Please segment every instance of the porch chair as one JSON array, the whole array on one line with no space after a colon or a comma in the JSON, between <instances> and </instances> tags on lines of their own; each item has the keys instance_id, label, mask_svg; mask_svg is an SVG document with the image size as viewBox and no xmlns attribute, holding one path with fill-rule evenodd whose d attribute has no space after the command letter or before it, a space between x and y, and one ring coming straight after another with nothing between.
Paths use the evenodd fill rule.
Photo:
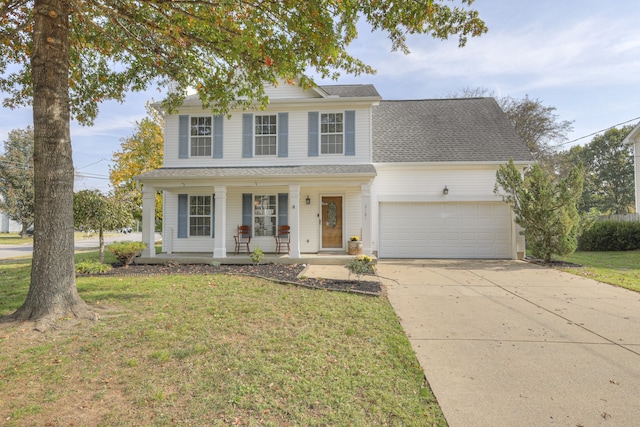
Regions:
<instances>
[{"instance_id":1,"label":"porch chair","mask_svg":"<svg viewBox=\"0 0 640 427\"><path fill-rule=\"evenodd\" d=\"M251 226L247 225L242 225L237 227L237 235L234 236L235 244L234 255L240 254L240 251L246 249L247 254L251 252L250 249L249 244L251 240Z\"/></svg>"},{"instance_id":2,"label":"porch chair","mask_svg":"<svg viewBox=\"0 0 640 427\"><path fill-rule=\"evenodd\" d=\"M276 244L276 248L275 251L276 255L281 253L283 247L286 246L288 255L290 252L290 226L286 225L278 226L277 234L274 236Z\"/></svg>"}]
</instances>

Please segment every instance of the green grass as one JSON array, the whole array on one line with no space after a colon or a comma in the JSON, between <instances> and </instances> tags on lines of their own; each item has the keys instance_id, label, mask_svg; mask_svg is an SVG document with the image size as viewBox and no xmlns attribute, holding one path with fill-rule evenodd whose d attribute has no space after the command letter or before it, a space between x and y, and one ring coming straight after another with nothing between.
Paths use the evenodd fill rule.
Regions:
<instances>
[{"instance_id":1,"label":"green grass","mask_svg":"<svg viewBox=\"0 0 640 427\"><path fill-rule=\"evenodd\" d=\"M31 331L28 324L0 325L0 418L8 425L61 425L132 426L142 425L347 426L383 425L396 426L445 426L445 421L407 339L387 299L312 290L262 280L221 275L177 276L143 277L84 277L76 279L80 294L102 317L97 323L76 322L72 317L59 320L57 328L43 334ZM10 313L22 303L28 289L29 262L0 262L0 316ZM89 259L97 254L77 254L77 259Z\"/></svg>"},{"instance_id":2,"label":"green grass","mask_svg":"<svg viewBox=\"0 0 640 427\"><path fill-rule=\"evenodd\" d=\"M581 265L583 267L573 268L562 268L562 270L578 275L594 279L603 282L640 292L640 251L631 251L617 252L576 252L570 256L559 258L562 260Z\"/></svg>"},{"instance_id":3,"label":"green grass","mask_svg":"<svg viewBox=\"0 0 640 427\"><path fill-rule=\"evenodd\" d=\"M0 245L4 244L9 245L19 245L32 242L34 238L30 237L21 238L18 233L0 233Z\"/></svg>"}]
</instances>

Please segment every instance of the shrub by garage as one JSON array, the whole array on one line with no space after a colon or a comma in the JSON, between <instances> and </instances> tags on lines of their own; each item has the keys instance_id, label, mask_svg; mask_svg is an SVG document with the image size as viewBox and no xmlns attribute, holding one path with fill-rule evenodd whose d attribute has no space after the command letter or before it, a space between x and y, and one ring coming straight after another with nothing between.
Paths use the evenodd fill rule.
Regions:
<instances>
[{"instance_id":1,"label":"shrub by garage","mask_svg":"<svg viewBox=\"0 0 640 427\"><path fill-rule=\"evenodd\" d=\"M583 233L579 239L578 250L583 251L627 251L640 249L640 222L608 221L601 221L595 223L591 228Z\"/></svg>"}]
</instances>

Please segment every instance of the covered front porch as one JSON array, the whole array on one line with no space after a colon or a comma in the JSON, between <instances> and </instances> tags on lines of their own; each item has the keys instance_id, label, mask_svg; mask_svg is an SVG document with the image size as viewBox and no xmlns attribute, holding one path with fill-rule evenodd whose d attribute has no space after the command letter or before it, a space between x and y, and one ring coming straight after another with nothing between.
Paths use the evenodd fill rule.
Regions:
<instances>
[{"instance_id":1,"label":"covered front porch","mask_svg":"<svg viewBox=\"0 0 640 427\"><path fill-rule=\"evenodd\" d=\"M248 261L248 253L259 247L265 254L265 262L292 263L342 263L353 257L347 253L348 242L353 235L362 241L362 254L372 255L371 185L375 176L374 165L324 166L307 166L240 168L195 168L163 169L147 172L137 178L142 185L143 204L142 239L152 249L155 223L155 193L161 190L163 194L162 252L158 254L150 249L144 251L138 262L152 263L158 257L160 263L173 259L189 259L200 262L241 263ZM276 249L274 236L282 224L289 228L289 244L284 253L275 255ZM239 226L248 226L252 229L250 247L242 246L243 255L234 255L239 249L235 244Z\"/></svg>"}]
</instances>

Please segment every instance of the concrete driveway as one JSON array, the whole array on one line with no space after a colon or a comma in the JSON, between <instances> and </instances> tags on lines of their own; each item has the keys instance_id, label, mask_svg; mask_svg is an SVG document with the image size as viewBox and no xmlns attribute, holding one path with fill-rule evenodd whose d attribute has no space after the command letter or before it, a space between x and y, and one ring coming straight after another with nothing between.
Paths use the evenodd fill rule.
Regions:
<instances>
[{"instance_id":1,"label":"concrete driveway","mask_svg":"<svg viewBox=\"0 0 640 427\"><path fill-rule=\"evenodd\" d=\"M382 280L388 288L388 296L409 338L431 386L451 427L466 426L640 426L640 294L554 270L516 261L468 260L385 260L378 263L378 275L396 280Z\"/></svg>"}]
</instances>

